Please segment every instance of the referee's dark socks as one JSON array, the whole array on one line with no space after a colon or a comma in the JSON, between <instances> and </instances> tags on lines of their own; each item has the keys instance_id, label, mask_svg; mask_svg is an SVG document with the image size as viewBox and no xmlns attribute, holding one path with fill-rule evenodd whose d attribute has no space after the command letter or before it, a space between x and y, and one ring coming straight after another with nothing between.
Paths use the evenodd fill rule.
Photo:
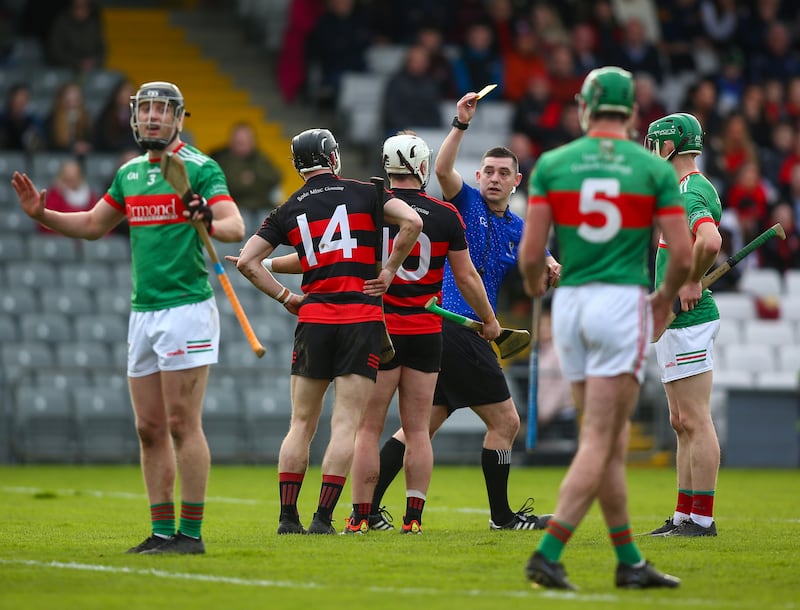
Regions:
<instances>
[{"instance_id":1,"label":"referee's dark socks","mask_svg":"<svg viewBox=\"0 0 800 610\"><path fill-rule=\"evenodd\" d=\"M379 479L376 485L373 495L371 513L377 514L381 506L383 496L391 483L403 467L405 448L405 444L392 436L384 444L380 452L380 470Z\"/></svg>"},{"instance_id":2,"label":"referee's dark socks","mask_svg":"<svg viewBox=\"0 0 800 610\"><path fill-rule=\"evenodd\" d=\"M304 473L281 472L279 475L279 485L281 509L280 514L280 519L288 518L294 520L299 520L299 516L297 508L297 501L304 477Z\"/></svg>"},{"instance_id":3,"label":"referee's dark socks","mask_svg":"<svg viewBox=\"0 0 800 610\"><path fill-rule=\"evenodd\" d=\"M493 449L483 448L481 458L483 472L490 506L491 518L494 522L502 524L507 523L513 518L514 514L508 503L507 488L511 462L511 450Z\"/></svg>"},{"instance_id":4,"label":"referee's dark socks","mask_svg":"<svg viewBox=\"0 0 800 610\"><path fill-rule=\"evenodd\" d=\"M340 497L344 485L346 481L346 477L331 475L322 475L322 482L318 507L317 510L317 515L331 522L333 511Z\"/></svg>"}]
</instances>

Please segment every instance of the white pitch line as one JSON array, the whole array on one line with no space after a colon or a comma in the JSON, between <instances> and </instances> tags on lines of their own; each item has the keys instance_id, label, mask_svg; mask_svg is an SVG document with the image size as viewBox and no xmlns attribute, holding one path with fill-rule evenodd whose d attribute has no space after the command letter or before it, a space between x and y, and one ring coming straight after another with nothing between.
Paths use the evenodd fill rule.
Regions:
<instances>
[{"instance_id":1,"label":"white pitch line","mask_svg":"<svg viewBox=\"0 0 800 610\"><path fill-rule=\"evenodd\" d=\"M334 589L341 590L341 584L329 585L303 581L297 581L254 579L197 573L173 572L152 568L139 568L70 562L11 559L0 557L0 565L19 566L48 569L59 569L154 577L167 579L196 581L248 587L267 588L322 590ZM593 604L601 603L617 605L629 598L627 595L603 594L585 594L578 592L566 592L528 589L509 591L488 591L477 589L467 589L457 592L431 588L405 588L364 586L360 583L359 588L368 592L381 594L426 595L439 597L443 595L453 596L515 598L534 599L538 597L575 601ZM630 592L631 596L641 595L644 603L666 606L707 605L711 607L718 607L719 599L688 599L679 595L673 598L653 597L641 592ZM745 607L744 603L727 600L726 607ZM782 608L790 608L794 605L786 605Z\"/></svg>"}]
</instances>

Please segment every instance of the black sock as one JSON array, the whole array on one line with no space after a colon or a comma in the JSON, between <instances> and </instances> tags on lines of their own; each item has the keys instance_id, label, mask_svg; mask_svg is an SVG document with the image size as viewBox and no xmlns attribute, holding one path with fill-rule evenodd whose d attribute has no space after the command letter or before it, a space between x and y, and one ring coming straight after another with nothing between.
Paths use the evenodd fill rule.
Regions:
<instances>
[{"instance_id":1,"label":"black sock","mask_svg":"<svg viewBox=\"0 0 800 610\"><path fill-rule=\"evenodd\" d=\"M376 484L373 496L371 510L372 514L377 514L380 508L383 496L391 483L400 471L402 470L405 450L405 444L393 437L391 437L382 447L380 453L380 470L379 479Z\"/></svg>"},{"instance_id":2,"label":"black sock","mask_svg":"<svg viewBox=\"0 0 800 610\"><path fill-rule=\"evenodd\" d=\"M498 525L508 523L513 517L513 512L510 508L508 501L507 488L511 459L511 450L499 450L483 448L481 458L483 472L490 506L491 518Z\"/></svg>"}]
</instances>

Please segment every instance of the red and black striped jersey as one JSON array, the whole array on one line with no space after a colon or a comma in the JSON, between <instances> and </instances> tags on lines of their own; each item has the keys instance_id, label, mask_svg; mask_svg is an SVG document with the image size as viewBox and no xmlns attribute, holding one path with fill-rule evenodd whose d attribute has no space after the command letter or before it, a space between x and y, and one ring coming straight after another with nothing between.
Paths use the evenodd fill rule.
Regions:
<instances>
[{"instance_id":1,"label":"red and black striped jersey","mask_svg":"<svg viewBox=\"0 0 800 610\"><path fill-rule=\"evenodd\" d=\"M376 257L377 235L374 219L376 192L374 184L341 178L331 174L320 174L312 177L281 206L273 211L265 220L257 234L275 247L283 243L294 247L299 255L303 271L302 290L307 295L298 315L299 322L330 324L342 324L382 320L380 299L363 293L364 281L376 278ZM381 205L391 197L387 193Z\"/></svg>"},{"instance_id":2,"label":"red and black striped jersey","mask_svg":"<svg viewBox=\"0 0 800 610\"><path fill-rule=\"evenodd\" d=\"M384 298L385 318L389 333L405 335L431 334L441 332L442 318L425 310L424 306L431 297L436 296L440 301L445 262L449 251L467 250L464 223L457 209L452 205L429 196L422 190L396 188L391 191L394 196L404 201L419 214L423 222L423 228L416 243L396 275ZM389 225L388 230L390 243L397 234L399 227Z\"/></svg>"}]
</instances>

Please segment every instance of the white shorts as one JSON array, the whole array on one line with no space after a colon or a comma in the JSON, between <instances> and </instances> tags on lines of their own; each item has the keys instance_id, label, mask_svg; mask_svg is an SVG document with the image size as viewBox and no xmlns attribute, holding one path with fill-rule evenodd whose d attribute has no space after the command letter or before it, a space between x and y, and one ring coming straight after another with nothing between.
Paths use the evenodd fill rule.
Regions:
<instances>
[{"instance_id":1,"label":"white shorts","mask_svg":"<svg viewBox=\"0 0 800 610\"><path fill-rule=\"evenodd\" d=\"M713 321L684 328L667 329L655 345L657 360L661 373L661 382L666 383L696 375L713 369L713 346L720 327L720 320Z\"/></svg>"},{"instance_id":2,"label":"white shorts","mask_svg":"<svg viewBox=\"0 0 800 610\"><path fill-rule=\"evenodd\" d=\"M129 377L142 377L159 371L182 370L217 363L219 348L220 325L218 309L214 297L205 301L162 310L142 312L132 311L129 319L128 342L128 368L127 373Z\"/></svg>"},{"instance_id":3,"label":"white shorts","mask_svg":"<svg viewBox=\"0 0 800 610\"><path fill-rule=\"evenodd\" d=\"M626 373L634 375L641 384L644 380L646 353L652 331L652 315L645 288L638 286L594 283L580 286L563 286L556 289L552 304L553 336L565 377L572 382L581 381L588 377L611 377Z\"/></svg>"}]
</instances>

